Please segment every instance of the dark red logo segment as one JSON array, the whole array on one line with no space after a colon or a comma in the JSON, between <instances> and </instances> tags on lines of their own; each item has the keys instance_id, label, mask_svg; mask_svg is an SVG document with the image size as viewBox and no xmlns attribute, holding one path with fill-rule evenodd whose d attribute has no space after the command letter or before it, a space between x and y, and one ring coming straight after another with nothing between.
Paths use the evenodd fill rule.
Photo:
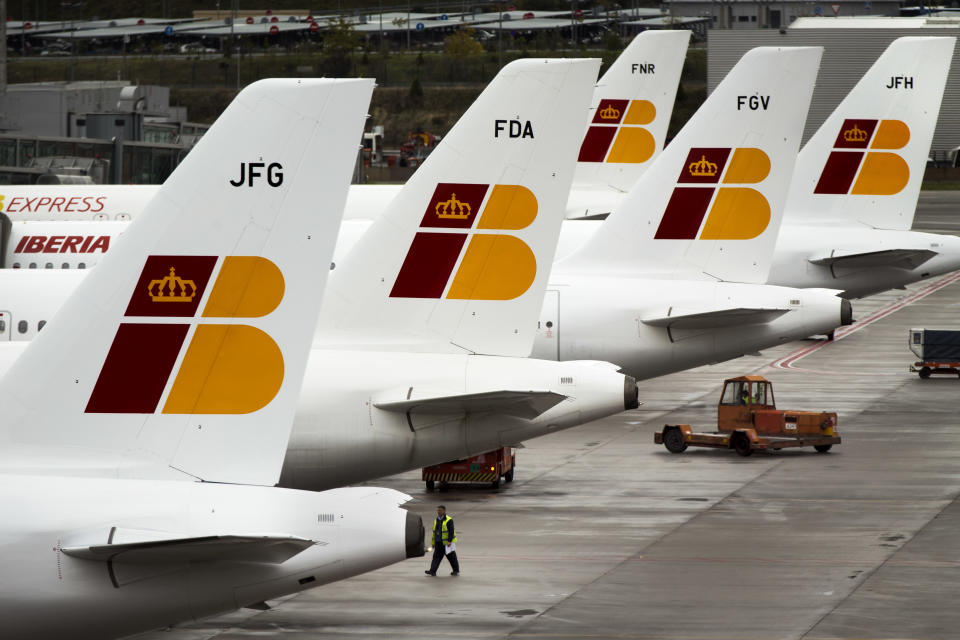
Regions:
<instances>
[{"instance_id":1,"label":"dark red logo segment","mask_svg":"<svg viewBox=\"0 0 960 640\"><path fill-rule=\"evenodd\" d=\"M85 410L86 413L154 413L189 328L188 324L148 324L124 323L120 325Z\"/></svg>"},{"instance_id":2,"label":"dark red logo segment","mask_svg":"<svg viewBox=\"0 0 960 640\"><path fill-rule=\"evenodd\" d=\"M714 184L719 182L730 153L730 148L691 148L677 183Z\"/></svg>"},{"instance_id":3,"label":"dark red logo segment","mask_svg":"<svg viewBox=\"0 0 960 640\"><path fill-rule=\"evenodd\" d=\"M613 99L602 99L596 109L592 123L597 124L610 124L612 125L619 124L623 118L629 105L629 100Z\"/></svg>"},{"instance_id":4,"label":"dark red logo segment","mask_svg":"<svg viewBox=\"0 0 960 640\"><path fill-rule=\"evenodd\" d=\"M817 194L847 194L859 168L865 152L855 151L832 151L829 156L824 169L814 191Z\"/></svg>"},{"instance_id":5,"label":"dark red logo segment","mask_svg":"<svg viewBox=\"0 0 960 640\"><path fill-rule=\"evenodd\" d=\"M442 295L468 234L459 233L416 233L389 297L420 298L438 298Z\"/></svg>"},{"instance_id":6,"label":"dark red logo segment","mask_svg":"<svg viewBox=\"0 0 960 640\"><path fill-rule=\"evenodd\" d=\"M193 317L195 314L217 260L216 256L149 256L136 285L125 313L126 316L161 317Z\"/></svg>"},{"instance_id":7,"label":"dark red logo segment","mask_svg":"<svg viewBox=\"0 0 960 640\"><path fill-rule=\"evenodd\" d=\"M607 152L617 131L617 127L590 127L585 136L578 157L578 162L603 162Z\"/></svg>"},{"instance_id":8,"label":"dark red logo segment","mask_svg":"<svg viewBox=\"0 0 960 640\"><path fill-rule=\"evenodd\" d=\"M866 149L876 127L878 122L877 120L865 119L845 119L834 145L835 148L859 149Z\"/></svg>"},{"instance_id":9,"label":"dark red logo segment","mask_svg":"<svg viewBox=\"0 0 960 640\"><path fill-rule=\"evenodd\" d=\"M447 228L470 229L478 215L489 185L481 184L440 183L438 184L425 212L420 226L431 228Z\"/></svg>"},{"instance_id":10,"label":"dark red logo segment","mask_svg":"<svg viewBox=\"0 0 960 640\"><path fill-rule=\"evenodd\" d=\"M714 191L712 188L676 187L672 194L655 235L655 239L679 239L688 240L696 238Z\"/></svg>"}]
</instances>

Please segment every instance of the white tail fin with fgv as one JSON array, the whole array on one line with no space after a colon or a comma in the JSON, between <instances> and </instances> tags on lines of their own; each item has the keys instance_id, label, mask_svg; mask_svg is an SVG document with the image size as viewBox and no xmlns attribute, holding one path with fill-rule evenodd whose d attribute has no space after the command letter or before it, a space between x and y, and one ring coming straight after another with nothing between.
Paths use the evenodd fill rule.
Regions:
<instances>
[{"instance_id":1,"label":"white tail fin with fgv","mask_svg":"<svg viewBox=\"0 0 960 640\"><path fill-rule=\"evenodd\" d=\"M754 283L765 283L782 217L784 203L823 48L757 48L745 54L666 149L640 179L627 197L582 247L555 267L565 273L599 272L609 275L718 280Z\"/></svg>"},{"instance_id":2,"label":"white tail fin with fgv","mask_svg":"<svg viewBox=\"0 0 960 640\"><path fill-rule=\"evenodd\" d=\"M85 279L0 383L5 449L17 447L56 458L57 462L35 461L63 474L85 472L137 476L179 472L207 481L272 485L279 477L357 147L373 87L372 80L263 80L245 88L183 161L99 266Z\"/></svg>"},{"instance_id":3,"label":"white tail fin with fgv","mask_svg":"<svg viewBox=\"0 0 960 640\"><path fill-rule=\"evenodd\" d=\"M529 355L570 187L582 122L586 116L600 61L527 59L509 63L493 80L354 247L334 268L318 332L317 344L353 348L524 356Z\"/></svg>"}]
</instances>

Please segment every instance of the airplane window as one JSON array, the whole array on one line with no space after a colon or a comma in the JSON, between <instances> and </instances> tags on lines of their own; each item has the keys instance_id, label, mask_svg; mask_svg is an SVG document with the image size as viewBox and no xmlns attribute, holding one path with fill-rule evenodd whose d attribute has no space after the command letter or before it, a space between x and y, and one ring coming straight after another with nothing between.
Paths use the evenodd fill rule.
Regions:
<instances>
[{"instance_id":1,"label":"airplane window","mask_svg":"<svg viewBox=\"0 0 960 640\"><path fill-rule=\"evenodd\" d=\"M6 323L4 320L0 320L0 334L4 333L6 329Z\"/></svg>"},{"instance_id":2,"label":"airplane window","mask_svg":"<svg viewBox=\"0 0 960 640\"><path fill-rule=\"evenodd\" d=\"M17 269L21 268L21 266L19 262L15 263L13 263L12 268Z\"/></svg>"},{"instance_id":3,"label":"airplane window","mask_svg":"<svg viewBox=\"0 0 960 640\"><path fill-rule=\"evenodd\" d=\"M23 320L21 320L18 324L18 331L21 335L22 334L26 333L28 329L28 325L27 321Z\"/></svg>"},{"instance_id":4,"label":"airplane window","mask_svg":"<svg viewBox=\"0 0 960 640\"><path fill-rule=\"evenodd\" d=\"M69 263L65 262L61 265L62 270L63 269L69 269L70 267Z\"/></svg>"},{"instance_id":5,"label":"airplane window","mask_svg":"<svg viewBox=\"0 0 960 640\"><path fill-rule=\"evenodd\" d=\"M80 262L77 266L78 269L85 269L86 267L85 263L84 262Z\"/></svg>"},{"instance_id":6,"label":"airplane window","mask_svg":"<svg viewBox=\"0 0 960 640\"><path fill-rule=\"evenodd\" d=\"M50 262L49 262L45 264L45 269L52 269L54 265Z\"/></svg>"},{"instance_id":7,"label":"airplane window","mask_svg":"<svg viewBox=\"0 0 960 640\"><path fill-rule=\"evenodd\" d=\"M38 331L42 330L47 322L48 321L42 320L38 322Z\"/></svg>"},{"instance_id":8,"label":"airplane window","mask_svg":"<svg viewBox=\"0 0 960 640\"><path fill-rule=\"evenodd\" d=\"M35 269L37 268L37 264L35 263L30 263L29 266L30 269Z\"/></svg>"}]
</instances>

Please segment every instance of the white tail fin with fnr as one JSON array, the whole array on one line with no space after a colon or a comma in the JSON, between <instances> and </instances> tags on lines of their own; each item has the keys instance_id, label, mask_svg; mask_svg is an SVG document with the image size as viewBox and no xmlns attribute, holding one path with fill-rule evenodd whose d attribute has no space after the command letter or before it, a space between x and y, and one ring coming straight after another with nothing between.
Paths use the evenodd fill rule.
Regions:
<instances>
[{"instance_id":1,"label":"white tail fin with fnr","mask_svg":"<svg viewBox=\"0 0 960 640\"><path fill-rule=\"evenodd\" d=\"M756 283L766 282L783 213L783 207L823 48L757 48L745 54L594 235L576 252L556 266L565 273L600 272L612 275L717 280Z\"/></svg>"},{"instance_id":2,"label":"white tail fin with fnr","mask_svg":"<svg viewBox=\"0 0 960 640\"><path fill-rule=\"evenodd\" d=\"M955 37L903 37L893 41L802 149L798 157L787 204L786 218L789 223L858 223L872 228L910 230L956 42Z\"/></svg>"},{"instance_id":3,"label":"white tail fin with fnr","mask_svg":"<svg viewBox=\"0 0 960 640\"><path fill-rule=\"evenodd\" d=\"M637 35L623 51L597 83L589 116L589 123L580 147L573 188L610 187L623 192L628 191L663 149L691 33L685 30L647 31Z\"/></svg>"},{"instance_id":4,"label":"white tail fin with fnr","mask_svg":"<svg viewBox=\"0 0 960 640\"><path fill-rule=\"evenodd\" d=\"M524 356L529 354L573 174L580 129L571 125L585 120L600 61L524 59L505 66L365 234L333 270L316 343L344 347Z\"/></svg>"},{"instance_id":5,"label":"white tail fin with fnr","mask_svg":"<svg viewBox=\"0 0 960 640\"><path fill-rule=\"evenodd\" d=\"M78 288L0 382L6 445L35 451L70 451L57 462L79 469L135 476L179 473L207 481L271 485L278 481L357 147L373 87L372 80L309 80L260 80L242 91L165 183L118 243Z\"/></svg>"}]
</instances>

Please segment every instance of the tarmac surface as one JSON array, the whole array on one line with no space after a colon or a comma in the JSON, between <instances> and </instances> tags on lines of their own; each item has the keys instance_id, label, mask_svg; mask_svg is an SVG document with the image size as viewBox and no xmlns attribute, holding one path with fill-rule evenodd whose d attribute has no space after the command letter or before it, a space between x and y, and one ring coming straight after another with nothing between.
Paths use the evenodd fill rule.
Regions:
<instances>
[{"instance_id":1,"label":"tarmac surface","mask_svg":"<svg viewBox=\"0 0 960 640\"><path fill-rule=\"evenodd\" d=\"M257 637L313 638L595 638L661 640L885 639L938 640L960 637L960 415L960 381L950 376L923 380L908 371L907 330L912 327L957 328L960 308L960 275L952 275L854 302L857 323L838 332L835 342L800 341L725 363L661 377L641 384L642 408L526 443L517 453L516 481L496 492L485 486L453 485L448 492L426 492L418 471L376 481L415 496L410 506L430 526L436 504L443 502L456 521L462 576L452 578L445 563L436 579L423 576L430 556L288 597L268 611L245 611L143 636L139 640L231 639ZM780 408L838 411L842 443L826 455L806 449L739 457L734 452L691 448L678 456L653 443L653 433L665 423L687 423L707 431L715 426L716 404L724 377L751 373L772 379ZM915 229L960 233L960 193L923 193Z\"/></svg>"}]
</instances>

